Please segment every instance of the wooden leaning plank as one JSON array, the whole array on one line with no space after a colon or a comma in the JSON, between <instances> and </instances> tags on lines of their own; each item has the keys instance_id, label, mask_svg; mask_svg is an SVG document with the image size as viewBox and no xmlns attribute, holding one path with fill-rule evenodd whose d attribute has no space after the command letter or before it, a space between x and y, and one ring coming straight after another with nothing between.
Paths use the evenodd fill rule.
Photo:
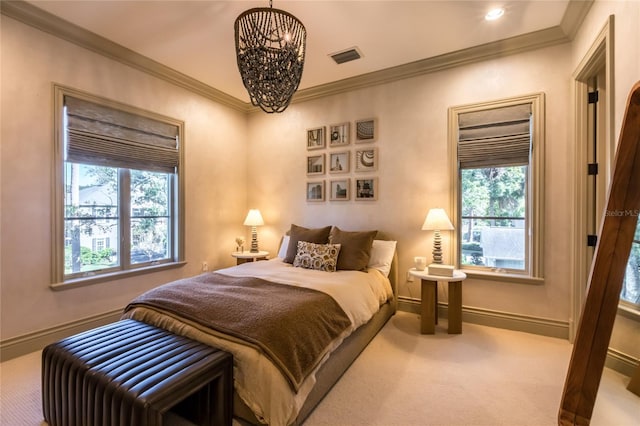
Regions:
<instances>
[{"instance_id":1,"label":"wooden leaning plank","mask_svg":"<svg viewBox=\"0 0 640 426\"><path fill-rule=\"evenodd\" d=\"M618 144L614 173L608 197L607 207L602 224L590 275L588 292L577 333L569 366L558 416L558 424L563 426L572 425L589 425L606 357L614 323L627 264L640 210L640 81L634 85L629 96Z\"/></svg>"}]
</instances>

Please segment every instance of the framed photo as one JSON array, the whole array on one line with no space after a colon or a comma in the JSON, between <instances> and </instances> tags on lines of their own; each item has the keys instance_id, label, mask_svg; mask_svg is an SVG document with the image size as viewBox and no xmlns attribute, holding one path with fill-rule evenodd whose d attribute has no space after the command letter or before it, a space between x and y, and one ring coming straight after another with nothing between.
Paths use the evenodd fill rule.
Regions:
<instances>
[{"instance_id":1,"label":"framed photo","mask_svg":"<svg viewBox=\"0 0 640 426\"><path fill-rule=\"evenodd\" d=\"M357 143L372 142L376 140L377 136L377 119L363 119L355 122L355 126L356 130L355 135L355 142Z\"/></svg>"},{"instance_id":2,"label":"framed photo","mask_svg":"<svg viewBox=\"0 0 640 426\"><path fill-rule=\"evenodd\" d=\"M312 182L307 182L306 187L306 200L310 202L320 202L325 200L325 181L314 181Z\"/></svg>"},{"instance_id":3,"label":"framed photo","mask_svg":"<svg viewBox=\"0 0 640 426\"><path fill-rule=\"evenodd\" d=\"M348 173L350 170L350 151L340 151L342 152L329 153L329 172L333 174L334 173Z\"/></svg>"},{"instance_id":4,"label":"framed photo","mask_svg":"<svg viewBox=\"0 0 640 426\"><path fill-rule=\"evenodd\" d=\"M321 154L319 155L307 156L307 175L320 175L325 173L325 154Z\"/></svg>"},{"instance_id":5,"label":"framed photo","mask_svg":"<svg viewBox=\"0 0 640 426\"><path fill-rule=\"evenodd\" d=\"M319 127L307 130L307 149L310 150L318 149L322 149L326 147L326 129L323 125L323 127Z\"/></svg>"},{"instance_id":6,"label":"framed photo","mask_svg":"<svg viewBox=\"0 0 640 426\"><path fill-rule=\"evenodd\" d=\"M369 177L367 178L359 178L355 179L355 200L365 200L372 201L377 200L378 196L378 177Z\"/></svg>"},{"instance_id":7,"label":"framed photo","mask_svg":"<svg viewBox=\"0 0 640 426\"><path fill-rule=\"evenodd\" d=\"M332 147L348 145L350 142L349 138L350 134L350 123L348 122L332 125L331 125L329 130L330 140L329 145Z\"/></svg>"},{"instance_id":8,"label":"framed photo","mask_svg":"<svg viewBox=\"0 0 640 426\"><path fill-rule=\"evenodd\" d=\"M364 149L357 149L355 152L355 171L360 172L368 172L377 170L378 166L378 152L377 148L368 148Z\"/></svg>"},{"instance_id":9,"label":"framed photo","mask_svg":"<svg viewBox=\"0 0 640 426\"><path fill-rule=\"evenodd\" d=\"M329 199L332 201L348 201L350 198L350 179L346 178L348 179L332 180L330 182L330 194Z\"/></svg>"}]
</instances>

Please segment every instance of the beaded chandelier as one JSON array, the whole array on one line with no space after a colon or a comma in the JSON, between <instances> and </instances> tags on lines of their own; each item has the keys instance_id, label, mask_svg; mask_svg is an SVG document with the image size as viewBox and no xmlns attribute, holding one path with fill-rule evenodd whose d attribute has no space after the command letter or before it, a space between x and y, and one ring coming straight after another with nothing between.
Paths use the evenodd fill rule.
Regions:
<instances>
[{"instance_id":1,"label":"beaded chandelier","mask_svg":"<svg viewBox=\"0 0 640 426\"><path fill-rule=\"evenodd\" d=\"M281 112L287 108L300 82L304 64L306 36L306 29L298 19L289 13L272 7L272 0L268 8L255 8L245 11L236 19L234 27L238 67L245 87L250 95L251 103L268 113Z\"/></svg>"}]
</instances>

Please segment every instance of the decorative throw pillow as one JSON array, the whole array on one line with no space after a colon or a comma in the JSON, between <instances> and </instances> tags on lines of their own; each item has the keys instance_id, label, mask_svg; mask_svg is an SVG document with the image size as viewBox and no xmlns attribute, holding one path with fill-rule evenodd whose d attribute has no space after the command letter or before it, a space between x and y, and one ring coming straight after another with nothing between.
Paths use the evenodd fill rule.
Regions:
<instances>
[{"instance_id":1,"label":"decorative throw pillow","mask_svg":"<svg viewBox=\"0 0 640 426\"><path fill-rule=\"evenodd\" d=\"M351 270L362 271L366 270L369 262L372 246L374 239L377 234L377 230L369 231L343 231L334 226L329 237L329 244L341 244L337 267L338 270Z\"/></svg>"},{"instance_id":2,"label":"decorative throw pillow","mask_svg":"<svg viewBox=\"0 0 640 426\"><path fill-rule=\"evenodd\" d=\"M309 269L319 270L329 272L335 272L336 270L337 261L340 250L340 244L318 244L300 241L297 244L298 249L293 264L294 267L299 267Z\"/></svg>"},{"instance_id":3,"label":"decorative throw pillow","mask_svg":"<svg viewBox=\"0 0 640 426\"><path fill-rule=\"evenodd\" d=\"M320 228L310 229L292 224L289 234L289 242L286 255L284 262L289 263L293 263L298 249L297 243L300 241L310 242L318 244L325 244L329 242L329 234L331 230L331 226Z\"/></svg>"}]
</instances>

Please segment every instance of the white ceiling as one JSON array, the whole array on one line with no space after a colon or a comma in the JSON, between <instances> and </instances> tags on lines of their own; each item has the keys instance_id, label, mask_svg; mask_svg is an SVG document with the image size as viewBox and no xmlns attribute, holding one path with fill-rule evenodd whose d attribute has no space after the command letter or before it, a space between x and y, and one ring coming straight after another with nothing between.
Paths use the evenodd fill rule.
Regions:
<instances>
[{"instance_id":1,"label":"white ceiling","mask_svg":"<svg viewBox=\"0 0 640 426\"><path fill-rule=\"evenodd\" d=\"M461 0L446 1L418 0L356 1L274 0L272 7L285 10L300 19L307 29L307 45L305 66L300 90L336 81L535 31L559 26L570 1L564 0ZM249 101L237 69L234 47L234 21L244 10L254 7L268 7L268 0L196 1L129 1L125 0L57 1L28 0L31 4L121 45L245 102ZM364 57L360 60L338 65L328 56L333 53L358 46ZM496 21L485 21L484 14L495 5L506 8L505 16Z\"/></svg>"}]
</instances>

